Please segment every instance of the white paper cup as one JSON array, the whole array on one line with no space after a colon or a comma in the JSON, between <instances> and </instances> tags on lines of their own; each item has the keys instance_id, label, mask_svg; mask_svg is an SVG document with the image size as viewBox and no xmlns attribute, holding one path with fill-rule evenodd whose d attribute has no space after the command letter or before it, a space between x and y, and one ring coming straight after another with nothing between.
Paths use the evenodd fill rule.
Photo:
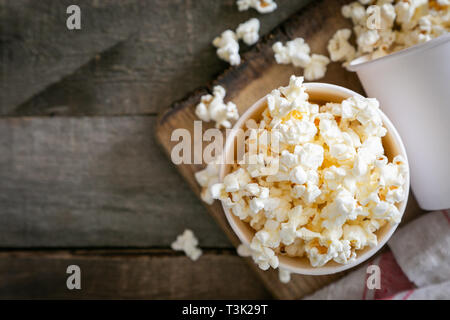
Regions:
<instances>
[{"instance_id":1,"label":"white paper cup","mask_svg":"<svg viewBox=\"0 0 450 320\"><path fill-rule=\"evenodd\" d=\"M378 243L376 247L367 247L362 250L358 250L356 259L348 264L341 264L331 261L321 267L312 267L308 259L304 257L300 258L295 258L279 255L279 267L287 270L293 273L309 275L320 275L331 274L351 268L365 261L375 254L388 240L399 224L392 224L388 223L376 232ZM236 150L232 151L236 146L235 142L242 133L239 129L244 128L245 122L249 119L259 120L261 114L267 106L266 98L264 97L251 106L239 119L227 137L223 155L225 160L221 166L220 171L220 181L230 172L235 155L239 153ZM306 91L309 95L311 101L318 103L333 102L340 102L345 99L352 96L362 96L351 90L336 85L321 83L305 83ZM394 126L384 113L380 111L383 124L387 130L387 134L382 140L386 155L390 162L395 155L402 155L408 164L406 152L401 138ZM237 217L226 207L222 205L226 217L231 227L242 243L250 245L256 231L249 224L241 220ZM396 205L402 217L405 210L408 198ZM408 174L405 189L407 195L409 192L409 176Z\"/></svg>"},{"instance_id":2,"label":"white paper cup","mask_svg":"<svg viewBox=\"0 0 450 320\"><path fill-rule=\"evenodd\" d=\"M392 121L403 138L410 161L411 171L411 186L421 208L428 210L437 210L450 208L450 34L446 34L423 44L415 46L369 62L364 62L364 58L358 58L350 64L349 69L356 72L368 96L378 98L381 108Z\"/></svg>"}]
</instances>

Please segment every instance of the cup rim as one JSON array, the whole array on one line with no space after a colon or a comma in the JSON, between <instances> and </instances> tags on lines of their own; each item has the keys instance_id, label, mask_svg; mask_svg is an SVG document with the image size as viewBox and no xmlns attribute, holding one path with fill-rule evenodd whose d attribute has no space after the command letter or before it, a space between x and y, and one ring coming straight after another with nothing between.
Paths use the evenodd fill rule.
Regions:
<instances>
[{"instance_id":1,"label":"cup rim","mask_svg":"<svg viewBox=\"0 0 450 320\"><path fill-rule=\"evenodd\" d=\"M367 60L367 56L359 57L351 61L347 67L348 71L356 72L362 68L375 64L381 63L391 59L400 58L404 57L405 55L409 55L413 53L417 53L422 51L427 50L450 41L450 32L442 35L423 43L414 45L410 47L401 50L373 60Z\"/></svg>"},{"instance_id":2,"label":"cup rim","mask_svg":"<svg viewBox=\"0 0 450 320\"><path fill-rule=\"evenodd\" d=\"M380 238L375 247L369 249L356 257L351 263L334 266L326 266L330 263L320 267L311 267L292 266L285 263L280 259L278 267L293 273L307 275L323 275L332 274L349 269L358 265L370 258L384 246L398 227L399 223L388 223L388 229L381 240ZM347 97L354 96L363 97L362 95L349 89L333 84L314 82L302 84L306 87L306 91L311 90L322 90L329 94L334 94L342 97ZM248 118L248 115L253 113L253 111L261 106L266 100L267 95L257 101L244 112L227 136L224 151L222 155L225 159L239 129ZM392 136L392 140L398 149L399 154L403 156L409 169L409 163L405 148L402 140L397 130L387 116L379 109L383 124ZM224 206L223 202L220 201L227 220L234 232L242 243L249 246L250 244L240 227L236 223L230 210ZM408 170L405 186L406 199L397 205L402 219L405 211L408 200L410 188L410 174ZM219 173L220 180L222 183L227 166L225 161L221 162Z\"/></svg>"}]
</instances>

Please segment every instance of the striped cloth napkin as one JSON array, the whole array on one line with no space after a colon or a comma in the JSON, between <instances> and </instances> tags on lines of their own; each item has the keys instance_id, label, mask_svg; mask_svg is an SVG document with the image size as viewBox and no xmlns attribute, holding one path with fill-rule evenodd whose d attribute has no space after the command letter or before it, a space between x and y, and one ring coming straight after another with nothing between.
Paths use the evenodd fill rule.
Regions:
<instances>
[{"instance_id":1,"label":"striped cloth napkin","mask_svg":"<svg viewBox=\"0 0 450 320\"><path fill-rule=\"evenodd\" d=\"M382 299L409 300L416 299L450 299L450 215L448 210L443 210L426 214L403 227L397 230L388 243L389 248L339 280L305 298L309 300L328 299L361 299L365 300ZM380 271L380 289L368 289L367 282L373 271L368 272L368 267L372 265L378 266Z\"/></svg>"}]
</instances>

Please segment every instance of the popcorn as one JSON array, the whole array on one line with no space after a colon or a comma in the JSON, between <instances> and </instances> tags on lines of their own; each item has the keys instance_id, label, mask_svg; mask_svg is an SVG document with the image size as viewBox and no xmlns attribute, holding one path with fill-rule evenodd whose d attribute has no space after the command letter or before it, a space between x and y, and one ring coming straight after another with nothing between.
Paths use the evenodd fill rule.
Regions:
<instances>
[{"instance_id":1,"label":"popcorn","mask_svg":"<svg viewBox=\"0 0 450 320\"><path fill-rule=\"evenodd\" d=\"M226 94L225 89L221 86L215 86L213 89L213 95L208 94L201 97L201 101L196 107L195 113L199 119L203 121L208 122L212 120L216 122L216 128L224 127L225 128L230 128L231 124L230 120L237 120L239 117L238 111L236 105L232 102L224 103L224 98Z\"/></svg>"},{"instance_id":2,"label":"popcorn","mask_svg":"<svg viewBox=\"0 0 450 320\"><path fill-rule=\"evenodd\" d=\"M309 218L307 215L303 214L303 210L302 206L297 206L289 210L288 217L288 222L286 222L281 224L280 237L282 243L286 245L290 245L296 241L297 235L297 230L298 228L307 224L309 220Z\"/></svg>"},{"instance_id":3,"label":"popcorn","mask_svg":"<svg viewBox=\"0 0 450 320\"><path fill-rule=\"evenodd\" d=\"M232 66L240 64L241 60L239 53L239 45L237 35L231 30L227 30L222 33L220 37L215 38L212 43L217 48L217 54L219 58L231 64Z\"/></svg>"},{"instance_id":4,"label":"popcorn","mask_svg":"<svg viewBox=\"0 0 450 320\"><path fill-rule=\"evenodd\" d=\"M278 258L273 250L269 248L262 245L259 240L255 237L252 241L250 247L252 251L252 257L255 263L263 270L268 270L270 266L275 269L278 268L279 262Z\"/></svg>"},{"instance_id":5,"label":"popcorn","mask_svg":"<svg viewBox=\"0 0 450 320\"><path fill-rule=\"evenodd\" d=\"M201 199L206 203L211 205L215 201L211 192L211 187L215 184L219 182L219 165L217 161L213 161L206 166L206 168L195 173L195 178L199 184L202 188L201 195Z\"/></svg>"},{"instance_id":6,"label":"popcorn","mask_svg":"<svg viewBox=\"0 0 450 320\"><path fill-rule=\"evenodd\" d=\"M296 184L302 185L303 184L307 181L307 175L304 169L303 169L301 165L297 166L291 171L290 176L290 181Z\"/></svg>"},{"instance_id":7,"label":"popcorn","mask_svg":"<svg viewBox=\"0 0 450 320\"><path fill-rule=\"evenodd\" d=\"M304 71L304 76L306 80L311 81L319 79L324 77L327 69L327 65L329 64L330 60L325 56L317 54L312 54L311 59L309 63L306 67Z\"/></svg>"},{"instance_id":8,"label":"popcorn","mask_svg":"<svg viewBox=\"0 0 450 320\"><path fill-rule=\"evenodd\" d=\"M373 233L366 230L362 227L358 225L345 225L343 228L343 239L349 241L355 249L362 249L367 246L373 247L377 245L377 236Z\"/></svg>"},{"instance_id":9,"label":"popcorn","mask_svg":"<svg viewBox=\"0 0 450 320\"><path fill-rule=\"evenodd\" d=\"M354 58L364 56L369 60L376 59L417 44L423 43L450 31L449 18L450 20L449 0L381 0L373 1L365 0L357 2L353 2L342 7L341 12L343 16L351 20L354 26L353 31L356 37L357 50L348 42L351 36L351 29L340 30L329 40L328 49L332 61L342 61L345 68Z\"/></svg>"},{"instance_id":10,"label":"popcorn","mask_svg":"<svg viewBox=\"0 0 450 320\"><path fill-rule=\"evenodd\" d=\"M240 24L237 29L236 33L231 30L225 30L220 36L215 38L212 43L217 49L216 52L219 58L230 63L230 65L234 66L240 64L241 60L239 53L239 45L238 40L241 39L248 45L253 45L258 41L259 37L258 33L260 28L260 24L259 19L253 18L245 22Z\"/></svg>"},{"instance_id":11,"label":"popcorn","mask_svg":"<svg viewBox=\"0 0 450 320\"><path fill-rule=\"evenodd\" d=\"M247 45L252 45L256 43L258 41L259 37L258 33L260 28L260 23L258 19L254 18L252 18L246 22L239 25L236 31L236 34L238 39L242 39Z\"/></svg>"},{"instance_id":12,"label":"popcorn","mask_svg":"<svg viewBox=\"0 0 450 320\"><path fill-rule=\"evenodd\" d=\"M291 274L288 270L281 268L279 268L279 278L280 282L285 283L289 283L291 279Z\"/></svg>"},{"instance_id":13,"label":"popcorn","mask_svg":"<svg viewBox=\"0 0 450 320\"><path fill-rule=\"evenodd\" d=\"M239 12L240 11L244 11L250 9L248 8L253 8L257 10L260 13L268 13L272 12L277 8L277 4L272 0L237 0L237 4Z\"/></svg>"},{"instance_id":14,"label":"popcorn","mask_svg":"<svg viewBox=\"0 0 450 320\"><path fill-rule=\"evenodd\" d=\"M175 250L180 251L184 251L185 253L191 260L196 261L202 254L202 250L197 247L198 243L198 241L194 234L191 230L187 229L181 235L177 236L177 238L171 245L172 249Z\"/></svg>"},{"instance_id":15,"label":"popcorn","mask_svg":"<svg viewBox=\"0 0 450 320\"><path fill-rule=\"evenodd\" d=\"M244 244L240 244L237 248L237 252L239 256L244 257L251 257L252 253L252 250L248 246Z\"/></svg>"},{"instance_id":16,"label":"popcorn","mask_svg":"<svg viewBox=\"0 0 450 320\"><path fill-rule=\"evenodd\" d=\"M428 0L409 0L407 1L401 1L396 3L395 8L397 15L397 21L401 26L404 30L412 29L416 25L418 21L418 17L424 14L417 14L421 11L426 12L425 8L428 4Z\"/></svg>"},{"instance_id":17,"label":"popcorn","mask_svg":"<svg viewBox=\"0 0 450 320\"><path fill-rule=\"evenodd\" d=\"M278 64L287 64L291 63L295 66L304 68L310 63L311 59L309 55L310 51L309 45L305 42L303 38L297 38L287 42L285 46L281 42L277 42L271 47L275 53L275 58Z\"/></svg>"},{"instance_id":18,"label":"popcorn","mask_svg":"<svg viewBox=\"0 0 450 320\"><path fill-rule=\"evenodd\" d=\"M381 5L380 9L381 15L381 27L380 25L381 30L385 30L392 29L394 25L394 23L396 16L395 8L392 4L388 3L386 3ZM370 12L371 11L370 6L367 10Z\"/></svg>"},{"instance_id":19,"label":"popcorn","mask_svg":"<svg viewBox=\"0 0 450 320\"><path fill-rule=\"evenodd\" d=\"M252 227L255 232L250 248L238 247L239 255L251 256L261 269L277 268L279 263L278 256L306 257L315 268L332 261L345 265L356 258L358 250L377 245L376 231L386 223L399 223L400 213L396 205L405 200L408 171L406 160L397 155L390 163L385 155L381 139L386 133L379 111L379 103L373 98L351 97L339 103L329 103L319 106L310 101L301 77L291 76L288 86L273 90L267 97L267 106L259 123L248 121L248 127L258 130L258 135L247 137L245 155L255 162L240 161L222 181L211 186L211 196L222 201L224 206L230 208L231 212ZM251 156L248 149L255 144L254 140L261 135L273 134L278 137L279 147L275 149L270 142L266 142L262 151ZM287 275L283 273L283 280L288 279Z\"/></svg>"},{"instance_id":20,"label":"popcorn","mask_svg":"<svg viewBox=\"0 0 450 320\"><path fill-rule=\"evenodd\" d=\"M332 61L348 61L352 60L355 54L355 49L348 41L351 35L351 29L339 29L334 35L329 42L327 47L330 57Z\"/></svg>"},{"instance_id":21,"label":"popcorn","mask_svg":"<svg viewBox=\"0 0 450 320\"><path fill-rule=\"evenodd\" d=\"M353 2L349 4L342 6L341 10L341 14L346 18L347 18L351 19L354 24L363 24L365 20L366 16L366 11L364 7L364 6L357 2Z\"/></svg>"},{"instance_id":22,"label":"popcorn","mask_svg":"<svg viewBox=\"0 0 450 320\"><path fill-rule=\"evenodd\" d=\"M367 30L360 35L357 40L357 43L360 51L365 52L370 52L374 50L374 46L375 44L379 39L380 38L378 33L377 30Z\"/></svg>"},{"instance_id":23,"label":"popcorn","mask_svg":"<svg viewBox=\"0 0 450 320\"><path fill-rule=\"evenodd\" d=\"M324 151L323 147L317 144L311 143L305 143L301 149L300 148L299 154L301 163L304 167L315 170L322 164Z\"/></svg>"}]
</instances>

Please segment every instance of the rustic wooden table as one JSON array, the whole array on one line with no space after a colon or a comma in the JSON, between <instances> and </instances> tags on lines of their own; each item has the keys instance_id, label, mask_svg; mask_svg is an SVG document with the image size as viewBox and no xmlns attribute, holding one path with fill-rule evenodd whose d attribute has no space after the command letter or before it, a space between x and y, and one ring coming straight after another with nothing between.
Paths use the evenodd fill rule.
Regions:
<instances>
[{"instance_id":1,"label":"rustic wooden table","mask_svg":"<svg viewBox=\"0 0 450 320\"><path fill-rule=\"evenodd\" d=\"M234 0L77 0L6 0L0 2L0 265L0 298L245 298L254 299L271 297L258 278L235 253L227 239L166 158L154 140L155 117L174 101L211 80L228 66L218 59L211 44L213 38L227 28L234 28L251 17L259 17L264 35L309 1L276 0L280 8L273 13L262 16L255 11L238 12ZM170 243L188 226L199 238L204 254L196 263L169 249ZM66 289L66 267L72 264L79 265L82 271L82 290ZM69 31L66 27L66 8L73 3L80 5L82 29Z\"/></svg>"}]
</instances>

